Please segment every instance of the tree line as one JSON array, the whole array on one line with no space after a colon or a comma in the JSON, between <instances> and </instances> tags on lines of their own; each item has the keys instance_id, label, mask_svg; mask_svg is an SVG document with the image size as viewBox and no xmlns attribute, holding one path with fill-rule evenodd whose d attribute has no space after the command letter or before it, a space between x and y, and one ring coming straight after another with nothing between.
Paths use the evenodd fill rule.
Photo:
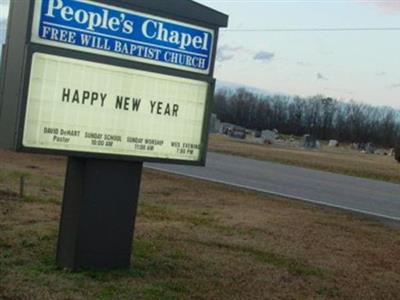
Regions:
<instances>
[{"instance_id":1,"label":"tree line","mask_svg":"<svg viewBox=\"0 0 400 300\"><path fill-rule=\"evenodd\" d=\"M369 142L386 147L394 147L400 140L400 112L390 107L379 107L352 101L346 102L320 95L309 97L274 95L260 95L242 88L233 91L224 89L217 91L214 100L214 111L220 120L254 130L277 129L280 133L297 135L312 134L317 138L323 140L335 139L341 142L358 143L365 143Z\"/></svg>"}]
</instances>

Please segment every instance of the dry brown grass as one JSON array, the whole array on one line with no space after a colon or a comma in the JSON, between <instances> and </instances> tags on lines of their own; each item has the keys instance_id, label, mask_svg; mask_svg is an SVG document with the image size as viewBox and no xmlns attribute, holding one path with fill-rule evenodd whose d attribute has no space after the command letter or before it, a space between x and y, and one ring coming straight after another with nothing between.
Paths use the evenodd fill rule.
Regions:
<instances>
[{"instance_id":1,"label":"dry brown grass","mask_svg":"<svg viewBox=\"0 0 400 300\"><path fill-rule=\"evenodd\" d=\"M261 160L269 161L331 172L368 178L400 183L400 164L395 161L393 157L376 155L367 155L348 149L338 149L325 147L321 150L309 150L271 145L262 145L245 142L220 135L210 135L209 150L217 152L246 157Z\"/></svg>"},{"instance_id":2,"label":"dry brown grass","mask_svg":"<svg viewBox=\"0 0 400 300\"><path fill-rule=\"evenodd\" d=\"M22 155L0 152L0 216L0 299L397 299L400 294L400 229L341 212L260 194L146 170L144 174L136 231L132 269L123 271L71 273L56 269L54 262L54 256L60 208L60 199L65 163L63 159L41 156ZM15 193L20 172L28 176L28 196L22 202Z\"/></svg>"}]
</instances>

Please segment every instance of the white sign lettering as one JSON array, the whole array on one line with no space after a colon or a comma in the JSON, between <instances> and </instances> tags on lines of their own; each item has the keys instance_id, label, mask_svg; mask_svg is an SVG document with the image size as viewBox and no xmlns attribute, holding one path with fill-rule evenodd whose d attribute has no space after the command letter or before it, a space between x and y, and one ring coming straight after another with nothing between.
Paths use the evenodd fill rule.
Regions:
<instances>
[{"instance_id":1,"label":"white sign lettering","mask_svg":"<svg viewBox=\"0 0 400 300\"><path fill-rule=\"evenodd\" d=\"M203 74L209 74L211 69L214 40L214 31L210 29L121 8L87 0L36 0L32 32L32 42L54 47L59 47L122 59L151 64Z\"/></svg>"}]
</instances>

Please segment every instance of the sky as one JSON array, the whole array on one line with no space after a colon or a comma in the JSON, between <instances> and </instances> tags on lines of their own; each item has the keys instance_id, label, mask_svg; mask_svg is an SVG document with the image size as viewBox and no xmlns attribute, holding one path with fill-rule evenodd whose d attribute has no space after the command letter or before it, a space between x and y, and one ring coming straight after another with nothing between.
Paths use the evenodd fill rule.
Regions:
<instances>
[{"instance_id":1,"label":"sky","mask_svg":"<svg viewBox=\"0 0 400 300\"><path fill-rule=\"evenodd\" d=\"M309 96L319 94L344 100L353 100L375 105L385 105L400 109L400 0L365 1L359 0L297 0L197 0L197 2L221 11L230 16L229 27L222 30L220 35L215 76L218 80L268 90L266 91L292 95ZM309 29L311 28L398 28L398 30L360 31L253 31L236 31L251 29ZM0 43L4 42L6 21L8 9L8 0L0 0Z\"/></svg>"},{"instance_id":2,"label":"sky","mask_svg":"<svg viewBox=\"0 0 400 300\"><path fill-rule=\"evenodd\" d=\"M375 105L384 105L400 108L400 0L390 1L326 0L321 1L217 0L198 0L197 2L212 7L230 16L228 30L222 30L217 58L216 79L251 86L274 92L305 96L320 94L345 100L354 100ZM320 28L395 28L399 30L372 31L296 32L243 32L234 30L241 29L297 29Z\"/></svg>"}]
</instances>

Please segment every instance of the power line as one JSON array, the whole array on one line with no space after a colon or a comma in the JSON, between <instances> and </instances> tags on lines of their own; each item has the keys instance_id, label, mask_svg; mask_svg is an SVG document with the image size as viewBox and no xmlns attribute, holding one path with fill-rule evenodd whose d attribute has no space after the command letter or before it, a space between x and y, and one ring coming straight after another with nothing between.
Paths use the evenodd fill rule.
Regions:
<instances>
[{"instance_id":1,"label":"power line","mask_svg":"<svg viewBox=\"0 0 400 300\"><path fill-rule=\"evenodd\" d=\"M296 3L323 3L328 4L328 3L332 4L339 3L353 4L347 0L296 0L203 0L203 2L220 3L236 3L240 4L247 3L245 4L254 3L289 3L287 4ZM380 4L385 3L383 4L392 3L396 3L399 1L397 0L381 0L383 1L375 0L366 0L362 1L360 0L360 3L375 4Z\"/></svg>"},{"instance_id":2,"label":"power line","mask_svg":"<svg viewBox=\"0 0 400 300\"><path fill-rule=\"evenodd\" d=\"M400 31L400 27L376 27L378 28L370 27L371 28L365 27L361 27L359 28L246 28L222 29L223 32L339 32L362 31Z\"/></svg>"}]
</instances>

